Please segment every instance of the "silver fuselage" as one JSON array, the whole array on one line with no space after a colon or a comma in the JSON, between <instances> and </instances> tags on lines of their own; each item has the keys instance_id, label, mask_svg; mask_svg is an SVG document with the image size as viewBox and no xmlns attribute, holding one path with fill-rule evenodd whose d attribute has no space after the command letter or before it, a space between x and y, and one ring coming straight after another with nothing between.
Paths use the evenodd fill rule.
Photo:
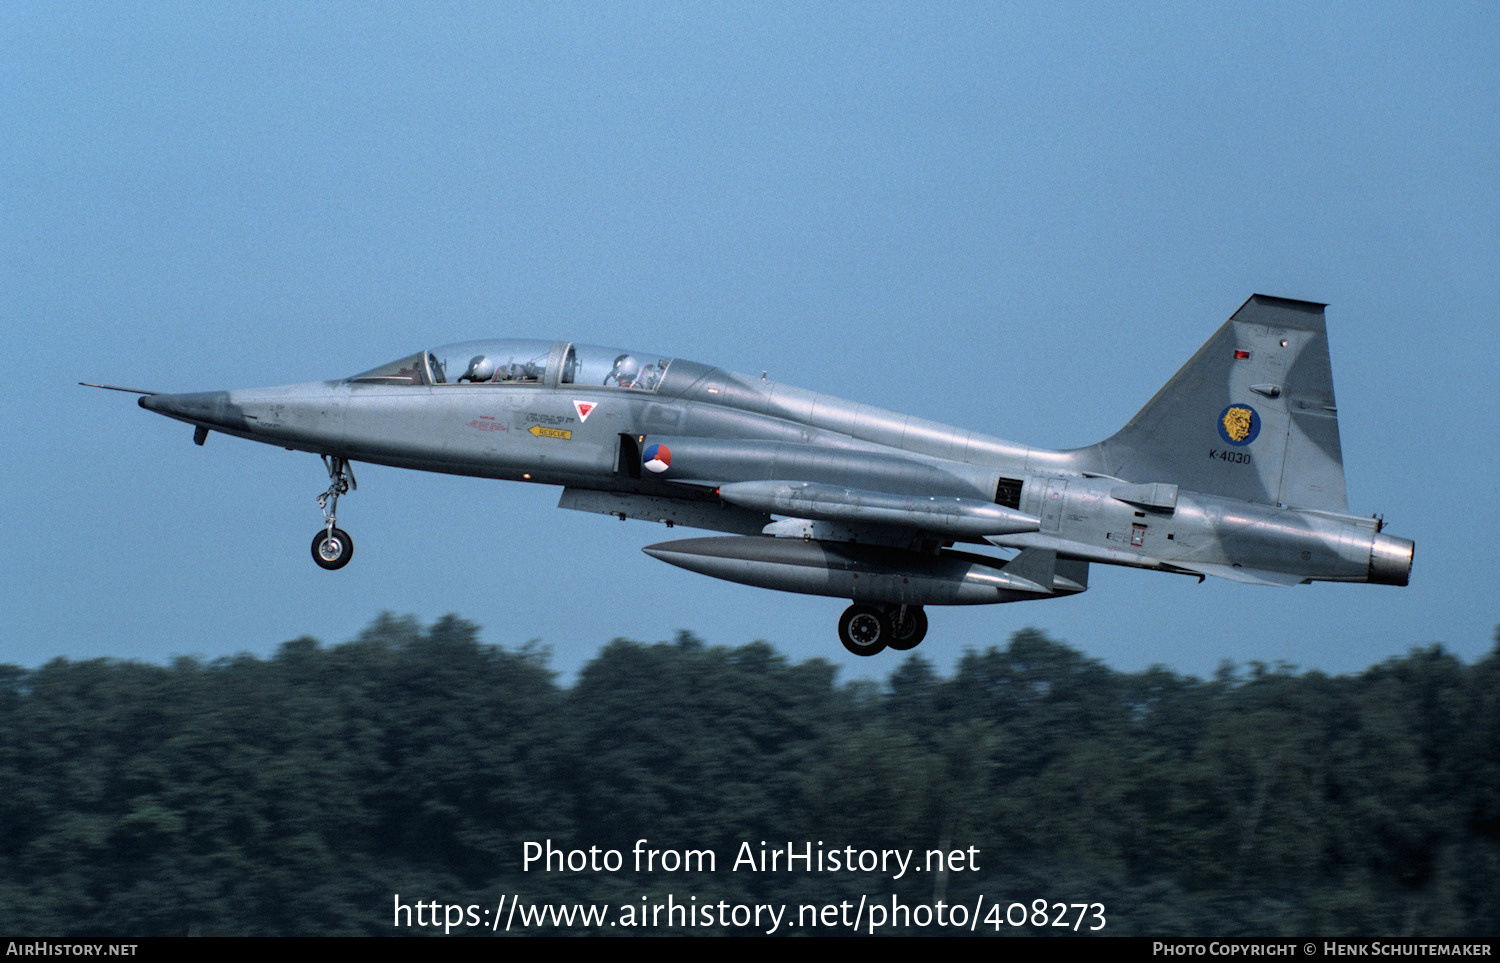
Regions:
<instances>
[{"instance_id":1,"label":"silver fuselage","mask_svg":"<svg viewBox=\"0 0 1500 963\"><path fill-rule=\"evenodd\" d=\"M535 381L504 383L375 384L345 380L239 391L145 395L141 406L215 432L364 463L565 487L563 506L746 535L795 532L796 509L777 511L762 498L754 509L719 498L719 488L743 482L785 482L904 497L999 504L1034 520L1033 530L983 536L927 526L856 504L835 520L810 520L800 532L803 538L937 554L954 541L1056 551L1057 558L1282 584L1317 580L1406 584L1413 543L1382 534L1375 519L1195 492L1169 478L1112 476L1103 446L1069 450L1033 448L875 407L675 359L651 390L560 382L556 369ZM645 454L659 444L671 451L670 465L642 467ZM1013 601L1012 597L953 598L949 601ZM768 587L810 592L793 581ZM1222 457L1225 472L1248 468Z\"/></svg>"}]
</instances>

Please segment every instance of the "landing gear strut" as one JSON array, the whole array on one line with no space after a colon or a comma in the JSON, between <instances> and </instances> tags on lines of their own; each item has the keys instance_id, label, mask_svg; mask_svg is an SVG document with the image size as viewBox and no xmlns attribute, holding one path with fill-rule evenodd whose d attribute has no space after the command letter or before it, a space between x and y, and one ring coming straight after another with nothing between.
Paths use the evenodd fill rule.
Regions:
<instances>
[{"instance_id":1,"label":"landing gear strut","mask_svg":"<svg viewBox=\"0 0 1500 963\"><path fill-rule=\"evenodd\" d=\"M888 613L892 630L889 647L899 651L905 651L916 647L925 637L928 626L928 620L921 606L900 606L891 608Z\"/></svg>"},{"instance_id":2,"label":"landing gear strut","mask_svg":"<svg viewBox=\"0 0 1500 963\"><path fill-rule=\"evenodd\" d=\"M353 541L347 533L336 527L336 511L339 496L358 487L348 460L338 456L323 455L323 460L330 476L330 487L316 499L325 518L325 527L316 534L312 542L311 551L315 563L326 570L335 570L341 568L351 560L353 551Z\"/></svg>"},{"instance_id":3,"label":"landing gear strut","mask_svg":"<svg viewBox=\"0 0 1500 963\"><path fill-rule=\"evenodd\" d=\"M848 608L840 619L839 628L840 641L849 652L863 656L874 655L888 647L900 651L912 649L925 637L928 625L927 617L920 606L897 606L881 607L865 604L855 604Z\"/></svg>"}]
</instances>

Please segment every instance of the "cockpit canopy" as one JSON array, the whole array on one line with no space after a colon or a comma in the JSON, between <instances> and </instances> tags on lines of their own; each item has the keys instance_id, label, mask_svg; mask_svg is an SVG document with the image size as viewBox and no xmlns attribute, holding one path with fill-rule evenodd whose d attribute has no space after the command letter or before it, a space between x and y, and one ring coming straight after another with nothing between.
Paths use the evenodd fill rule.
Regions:
<instances>
[{"instance_id":1,"label":"cockpit canopy","mask_svg":"<svg viewBox=\"0 0 1500 963\"><path fill-rule=\"evenodd\" d=\"M561 383L655 391L673 360L652 354L590 345L534 340L507 339L462 342L424 351L348 378L350 383L396 385L467 385L484 384L557 386Z\"/></svg>"}]
</instances>

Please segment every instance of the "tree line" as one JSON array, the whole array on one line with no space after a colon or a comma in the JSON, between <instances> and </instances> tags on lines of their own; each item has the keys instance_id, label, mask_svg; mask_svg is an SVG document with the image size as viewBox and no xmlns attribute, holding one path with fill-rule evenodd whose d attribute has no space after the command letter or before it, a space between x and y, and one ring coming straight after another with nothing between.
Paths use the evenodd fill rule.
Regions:
<instances>
[{"instance_id":1,"label":"tree line","mask_svg":"<svg viewBox=\"0 0 1500 963\"><path fill-rule=\"evenodd\" d=\"M913 655L882 683L837 681L835 668L820 658L793 664L768 644L714 647L685 632L669 643L610 642L564 687L539 646L508 649L480 643L478 626L451 615L429 625L383 614L355 640L328 648L308 637L284 643L274 656L146 663L56 660L34 670L0 665L0 931L58 935L385 934L428 930L392 927L393 898L491 906L498 897L624 904L675 894L678 900L833 904L846 899L1104 903L1111 935L1495 935L1500 924L1500 646L1472 666L1434 645L1345 677L1267 665L1225 666L1209 681L1167 671L1118 672L1032 629L963 656L949 677ZM923 852L973 849L977 866L946 873L727 871L744 843ZM522 867L526 842L630 854L639 839L662 851L713 851L717 872L552 871Z\"/></svg>"}]
</instances>

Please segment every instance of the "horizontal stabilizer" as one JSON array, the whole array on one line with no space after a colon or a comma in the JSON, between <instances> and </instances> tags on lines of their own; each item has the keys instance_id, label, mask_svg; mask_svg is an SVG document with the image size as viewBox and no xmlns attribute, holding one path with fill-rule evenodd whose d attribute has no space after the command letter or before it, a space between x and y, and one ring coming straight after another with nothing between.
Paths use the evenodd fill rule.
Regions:
<instances>
[{"instance_id":1,"label":"horizontal stabilizer","mask_svg":"<svg viewBox=\"0 0 1500 963\"><path fill-rule=\"evenodd\" d=\"M1212 576L1246 584L1286 587L1300 584L1307 580L1303 576L1296 574L1246 568L1238 565L1220 564L1183 564L1175 561L1172 567L1189 573Z\"/></svg>"}]
</instances>

